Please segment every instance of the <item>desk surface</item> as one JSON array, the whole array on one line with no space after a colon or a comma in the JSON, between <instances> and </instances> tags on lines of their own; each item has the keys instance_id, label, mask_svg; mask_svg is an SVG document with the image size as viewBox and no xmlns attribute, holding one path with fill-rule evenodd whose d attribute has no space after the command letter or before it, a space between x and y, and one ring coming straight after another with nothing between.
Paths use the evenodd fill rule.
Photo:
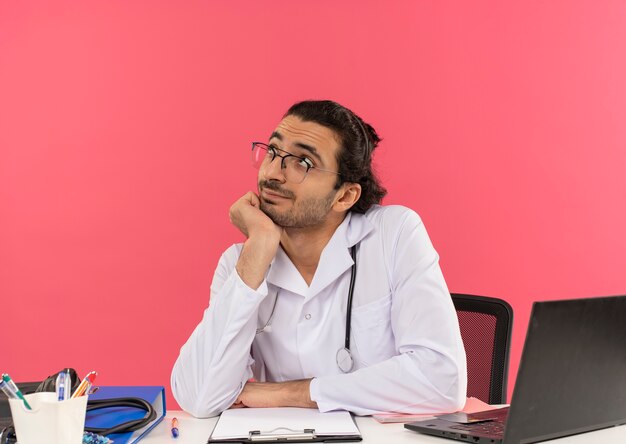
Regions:
<instances>
[{"instance_id":1,"label":"desk surface","mask_svg":"<svg viewBox=\"0 0 626 444\"><path fill-rule=\"evenodd\" d=\"M170 411L164 420L141 441L142 444L205 444L218 418L200 419L194 418L186 413L179 411ZM403 424L381 424L370 417L356 417L356 422L363 436L362 444L442 444L460 442L421 434L404 429ZM626 442L626 426L620 426L545 442L557 444L588 444L592 443L615 444L622 444ZM172 417L178 417L180 434L179 439L172 439L170 432L170 422Z\"/></svg>"}]
</instances>

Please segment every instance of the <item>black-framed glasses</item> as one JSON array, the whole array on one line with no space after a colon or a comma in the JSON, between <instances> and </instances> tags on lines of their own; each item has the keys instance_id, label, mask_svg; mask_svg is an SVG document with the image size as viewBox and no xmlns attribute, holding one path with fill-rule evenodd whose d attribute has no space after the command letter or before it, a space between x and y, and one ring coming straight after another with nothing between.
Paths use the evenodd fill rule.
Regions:
<instances>
[{"instance_id":1,"label":"black-framed glasses","mask_svg":"<svg viewBox=\"0 0 626 444\"><path fill-rule=\"evenodd\" d=\"M271 145L259 142L252 142L252 158L254 167L258 169L264 162L271 163L277 157L281 157L281 169L287 181L297 184L301 183L305 178L307 174L311 169L340 175L340 173L333 171L324 169L314 166L312 161L308 158L295 155Z\"/></svg>"}]
</instances>

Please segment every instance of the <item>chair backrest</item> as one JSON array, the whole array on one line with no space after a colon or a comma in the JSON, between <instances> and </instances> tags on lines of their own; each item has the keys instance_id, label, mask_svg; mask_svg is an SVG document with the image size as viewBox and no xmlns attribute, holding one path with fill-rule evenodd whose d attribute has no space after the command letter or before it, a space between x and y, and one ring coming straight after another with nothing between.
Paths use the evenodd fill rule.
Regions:
<instances>
[{"instance_id":1,"label":"chair backrest","mask_svg":"<svg viewBox=\"0 0 626 444\"><path fill-rule=\"evenodd\" d=\"M490 404L501 404L506 403L509 353L513 320L513 309L506 301L490 297L451 293L452 299L458 316L461 333L466 352L467 360L468 379L467 396L477 398Z\"/></svg>"}]
</instances>

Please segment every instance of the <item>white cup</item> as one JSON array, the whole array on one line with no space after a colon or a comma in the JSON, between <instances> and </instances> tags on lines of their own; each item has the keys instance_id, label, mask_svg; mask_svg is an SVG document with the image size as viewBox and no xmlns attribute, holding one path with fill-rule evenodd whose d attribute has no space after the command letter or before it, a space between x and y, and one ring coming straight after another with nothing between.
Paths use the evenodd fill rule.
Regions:
<instances>
[{"instance_id":1,"label":"white cup","mask_svg":"<svg viewBox=\"0 0 626 444\"><path fill-rule=\"evenodd\" d=\"M55 393L47 392L24 395L32 409L28 410L21 399L9 399L10 406L17 439L19 444L82 444L88 396L83 396L59 402Z\"/></svg>"}]
</instances>

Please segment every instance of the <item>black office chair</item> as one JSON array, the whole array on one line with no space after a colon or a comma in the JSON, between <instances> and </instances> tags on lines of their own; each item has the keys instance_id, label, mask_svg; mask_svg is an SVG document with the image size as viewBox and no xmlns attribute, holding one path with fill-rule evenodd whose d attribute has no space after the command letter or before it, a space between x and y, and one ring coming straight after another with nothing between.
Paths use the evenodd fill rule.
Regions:
<instances>
[{"instance_id":1,"label":"black office chair","mask_svg":"<svg viewBox=\"0 0 626 444\"><path fill-rule=\"evenodd\" d=\"M452 299L456 309L462 337L466 352L467 360L468 379L467 396L477 398L490 404L506 404L507 392L507 381L511 335L513 320L513 311L510 305L504 300L488 297L451 293Z\"/></svg>"}]
</instances>

